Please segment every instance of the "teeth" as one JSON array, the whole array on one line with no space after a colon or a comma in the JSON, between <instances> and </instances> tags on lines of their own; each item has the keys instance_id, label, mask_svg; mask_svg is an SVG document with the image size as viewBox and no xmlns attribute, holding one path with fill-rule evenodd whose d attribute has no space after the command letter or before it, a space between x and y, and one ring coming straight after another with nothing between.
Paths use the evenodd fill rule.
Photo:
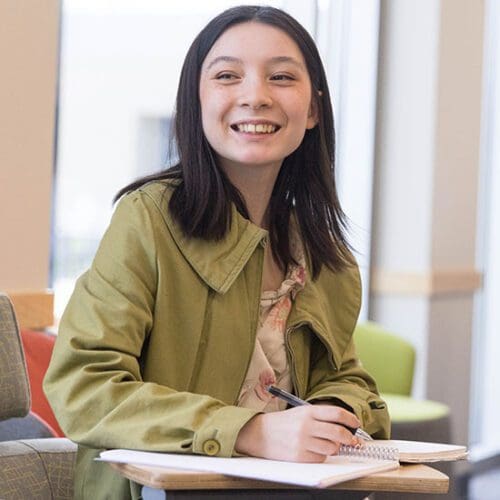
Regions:
<instances>
[{"instance_id":1,"label":"teeth","mask_svg":"<svg viewBox=\"0 0 500 500\"><path fill-rule=\"evenodd\" d=\"M242 123L236 125L238 131L248 133L272 133L276 131L277 127L271 124L256 124Z\"/></svg>"}]
</instances>

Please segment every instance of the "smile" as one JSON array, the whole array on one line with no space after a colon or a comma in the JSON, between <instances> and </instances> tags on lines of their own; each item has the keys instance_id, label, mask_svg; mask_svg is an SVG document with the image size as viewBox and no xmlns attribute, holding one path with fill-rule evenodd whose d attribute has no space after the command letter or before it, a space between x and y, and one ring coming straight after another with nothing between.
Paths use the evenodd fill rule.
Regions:
<instances>
[{"instance_id":1,"label":"smile","mask_svg":"<svg viewBox=\"0 0 500 500\"><path fill-rule=\"evenodd\" d=\"M231 125L231 128L236 131L245 133L256 134L271 134L277 131L280 127L276 125L268 123L240 123Z\"/></svg>"}]
</instances>

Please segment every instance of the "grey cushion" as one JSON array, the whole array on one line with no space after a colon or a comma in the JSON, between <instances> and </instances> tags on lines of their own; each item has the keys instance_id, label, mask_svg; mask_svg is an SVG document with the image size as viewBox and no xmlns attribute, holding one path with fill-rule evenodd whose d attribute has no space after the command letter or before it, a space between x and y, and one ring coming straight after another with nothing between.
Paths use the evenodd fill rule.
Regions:
<instances>
[{"instance_id":1,"label":"grey cushion","mask_svg":"<svg viewBox=\"0 0 500 500\"><path fill-rule=\"evenodd\" d=\"M14 417L22 417L28 414L30 407L30 393L25 361L17 323L12 305L10 299L4 294L0 294L0 420L3 420Z\"/></svg>"},{"instance_id":2,"label":"grey cushion","mask_svg":"<svg viewBox=\"0 0 500 500\"><path fill-rule=\"evenodd\" d=\"M27 439L48 438L53 437L52 433L43 422L38 419L30 412L27 416L19 418L12 418L5 421L0 421L0 441L8 441L22 439Z\"/></svg>"},{"instance_id":3,"label":"grey cushion","mask_svg":"<svg viewBox=\"0 0 500 500\"><path fill-rule=\"evenodd\" d=\"M33 498L64 500L73 498L73 478L76 455L76 445L67 439L61 438L43 439L0 442L0 499L5 500L12 500Z\"/></svg>"}]
</instances>

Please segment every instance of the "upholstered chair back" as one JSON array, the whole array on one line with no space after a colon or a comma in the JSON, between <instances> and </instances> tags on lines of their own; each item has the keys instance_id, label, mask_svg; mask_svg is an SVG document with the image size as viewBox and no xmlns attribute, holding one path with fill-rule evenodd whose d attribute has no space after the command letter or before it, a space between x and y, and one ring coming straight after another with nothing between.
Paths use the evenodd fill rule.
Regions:
<instances>
[{"instance_id":1,"label":"upholstered chair back","mask_svg":"<svg viewBox=\"0 0 500 500\"><path fill-rule=\"evenodd\" d=\"M8 296L0 292L0 421L15 417L23 417L27 415L30 409L30 393L25 361L17 322L12 304Z\"/></svg>"},{"instance_id":2,"label":"upholstered chair back","mask_svg":"<svg viewBox=\"0 0 500 500\"><path fill-rule=\"evenodd\" d=\"M33 498L67 500L73 498L73 480L76 457L76 445L66 438L21 439L31 437L36 420L30 412L30 392L24 356L19 330L12 304L8 296L0 293L0 499L7 500L29 499ZM3 440L6 434L8 440Z\"/></svg>"}]
</instances>

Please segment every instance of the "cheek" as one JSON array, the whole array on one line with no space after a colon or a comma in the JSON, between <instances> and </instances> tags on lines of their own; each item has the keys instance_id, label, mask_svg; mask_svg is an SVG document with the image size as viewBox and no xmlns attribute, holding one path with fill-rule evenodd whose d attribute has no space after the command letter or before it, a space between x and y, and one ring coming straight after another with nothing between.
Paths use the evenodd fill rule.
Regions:
<instances>
[{"instance_id":1,"label":"cheek","mask_svg":"<svg viewBox=\"0 0 500 500\"><path fill-rule=\"evenodd\" d=\"M309 93L304 91L305 92L298 92L288 96L286 101L287 110L289 117L293 119L297 125L305 126L308 119L311 113L311 98Z\"/></svg>"},{"instance_id":2,"label":"cheek","mask_svg":"<svg viewBox=\"0 0 500 500\"><path fill-rule=\"evenodd\" d=\"M308 102L306 102L302 99L297 99L294 104L289 115L290 119L296 124L296 129L297 133L301 133L307 128L308 122L310 118L311 112L311 108Z\"/></svg>"},{"instance_id":3,"label":"cheek","mask_svg":"<svg viewBox=\"0 0 500 500\"><path fill-rule=\"evenodd\" d=\"M211 144L211 138L215 129L213 125L213 113L210 106L209 101L203 101L203 97L204 96L200 95L201 101L201 119L203 132L205 136Z\"/></svg>"},{"instance_id":4,"label":"cheek","mask_svg":"<svg viewBox=\"0 0 500 500\"><path fill-rule=\"evenodd\" d=\"M208 101L209 102L201 106L201 118L203 134L210 145L214 150L218 152L221 146L223 139L223 131L220 125L220 115L217 111L217 107Z\"/></svg>"},{"instance_id":5,"label":"cheek","mask_svg":"<svg viewBox=\"0 0 500 500\"><path fill-rule=\"evenodd\" d=\"M199 91L200 111L201 109L202 122L205 123L208 121L211 115L211 105L212 101L211 97L211 93L207 86L202 84Z\"/></svg>"},{"instance_id":6,"label":"cheek","mask_svg":"<svg viewBox=\"0 0 500 500\"><path fill-rule=\"evenodd\" d=\"M219 123L224 120L226 106L224 97L216 93L212 92L210 93L200 93L202 122L204 127L213 124Z\"/></svg>"},{"instance_id":7,"label":"cheek","mask_svg":"<svg viewBox=\"0 0 500 500\"><path fill-rule=\"evenodd\" d=\"M306 132L309 127L310 106L304 102L304 100L299 98L295 102L292 110L289 115L289 119L294 122L293 133L290 137L292 142L290 145L294 150L298 148L302 142L304 138Z\"/></svg>"}]
</instances>

